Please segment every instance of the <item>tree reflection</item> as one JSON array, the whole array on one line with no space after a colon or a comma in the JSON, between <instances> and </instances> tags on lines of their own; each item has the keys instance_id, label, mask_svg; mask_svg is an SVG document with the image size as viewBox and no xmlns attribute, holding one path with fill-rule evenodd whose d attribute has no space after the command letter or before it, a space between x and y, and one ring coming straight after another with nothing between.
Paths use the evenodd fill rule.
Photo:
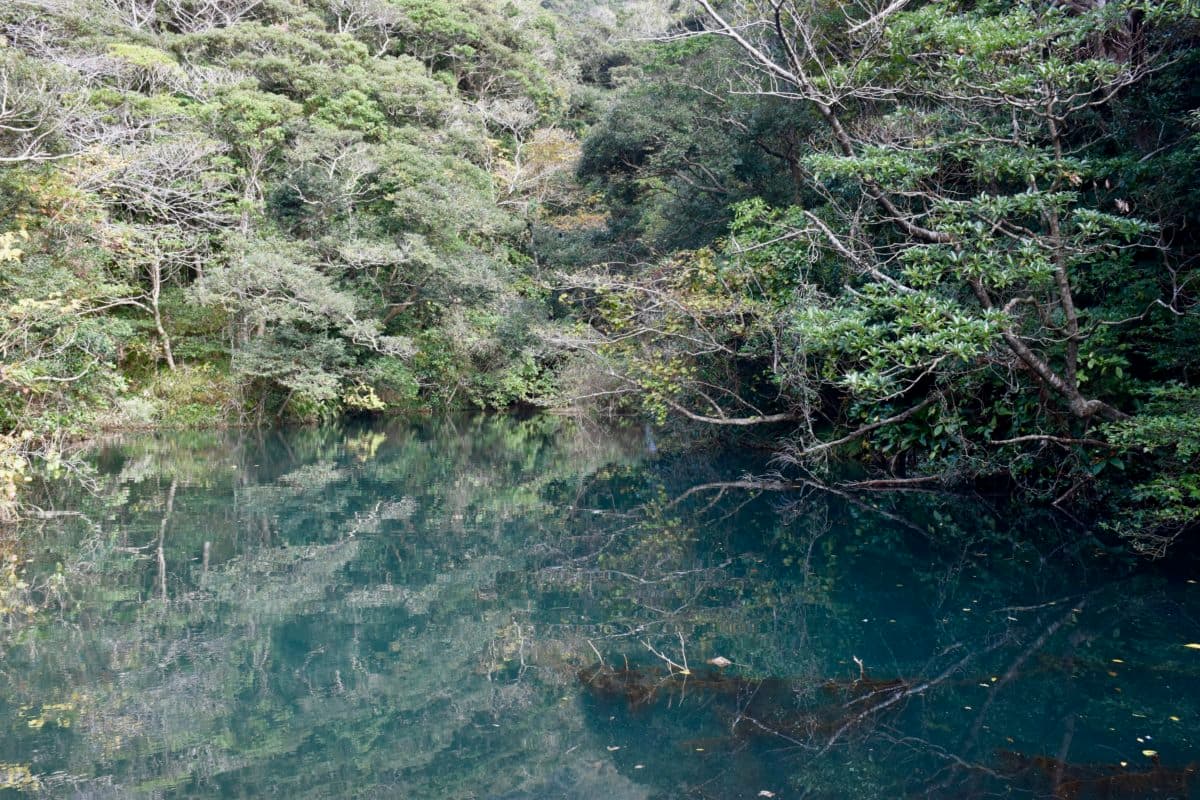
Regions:
<instances>
[{"instance_id":1,"label":"tree reflection","mask_svg":"<svg viewBox=\"0 0 1200 800\"><path fill-rule=\"evenodd\" d=\"M369 796L544 797L757 797L760 791L816 797L1138 796L1131 787L1186 785L1200 684L1178 634L1197 617L1194 594L1140 564L1134 571L1076 530L967 499L924 494L863 495L728 479L742 467L735 457L642 459L641 431L622 437L558 420L475 418L390 427L136 438L99 453L98 493L47 495L46 507L79 511L27 529L45 573L61 562L69 589L58 610L3 642L0 763L26 766L47 796L255 796L269 789L301 797Z\"/></svg>"}]
</instances>

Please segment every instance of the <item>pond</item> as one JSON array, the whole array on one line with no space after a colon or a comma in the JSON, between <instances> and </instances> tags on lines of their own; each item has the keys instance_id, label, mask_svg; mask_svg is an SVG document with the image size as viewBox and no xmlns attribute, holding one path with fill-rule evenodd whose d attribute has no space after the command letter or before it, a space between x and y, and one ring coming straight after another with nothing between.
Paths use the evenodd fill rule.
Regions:
<instances>
[{"instance_id":1,"label":"pond","mask_svg":"<svg viewBox=\"0 0 1200 800\"><path fill-rule=\"evenodd\" d=\"M742 478L762 454L653 454L640 429L621 434L551 418L480 417L358 427L131 436L93 451L96 476L86 491L66 482L43 490L44 517L22 526L28 581L54 590L54 602L0 637L0 796L119 798L1068 798L1196 797L1200 780L1200 568L1192 559L1140 562L1057 515L927 492L888 494L752 486Z\"/></svg>"}]
</instances>

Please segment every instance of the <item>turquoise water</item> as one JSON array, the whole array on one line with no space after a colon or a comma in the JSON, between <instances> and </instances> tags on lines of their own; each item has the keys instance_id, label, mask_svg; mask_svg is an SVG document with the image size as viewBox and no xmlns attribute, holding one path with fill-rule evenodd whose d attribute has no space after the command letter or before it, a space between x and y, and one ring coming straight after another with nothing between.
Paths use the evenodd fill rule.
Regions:
<instances>
[{"instance_id":1,"label":"turquoise water","mask_svg":"<svg viewBox=\"0 0 1200 800\"><path fill-rule=\"evenodd\" d=\"M22 785L0 795L105 798L917 798L1121 798L1198 796L1192 770L1200 759L1200 648L1200 566L1183 556L1150 565L1131 559L1058 516L928 493L878 494L751 490L736 484L753 463L732 455L649 455L642 434L587 429L555 419L476 418L363 428L138 436L101 447L90 456L98 474L88 493L63 482L37 497L47 516L21 528L28 574L46 608L0 634L0 780Z\"/></svg>"}]
</instances>

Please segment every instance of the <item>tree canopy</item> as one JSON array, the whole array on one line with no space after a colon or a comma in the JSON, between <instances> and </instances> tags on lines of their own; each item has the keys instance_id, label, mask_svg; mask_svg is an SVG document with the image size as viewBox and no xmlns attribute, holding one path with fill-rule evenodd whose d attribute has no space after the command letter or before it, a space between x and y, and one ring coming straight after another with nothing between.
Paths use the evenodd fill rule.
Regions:
<instances>
[{"instance_id":1,"label":"tree canopy","mask_svg":"<svg viewBox=\"0 0 1200 800\"><path fill-rule=\"evenodd\" d=\"M763 431L785 474L816 474L849 455L880 485L1002 486L1061 508L1093 508L1152 553L1198 522L1197 281L1197 13L1190 2L836 2L816 0L663 3L505 0L17 0L0 11L0 377L1 484L11 497L30 463L57 464L62 440L109 426L251 422L450 407L553 406L637 414L682 430Z\"/></svg>"},{"instance_id":2,"label":"tree canopy","mask_svg":"<svg viewBox=\"0 0 1200 800\"><path fill-rule=\"evenodd\" d=\"M781 424L781 463L805 470L851 447L887 481L967 484L999 475L1059 506L1092 489L1123 506L1113 522L1151 551L1196 522L1199 499L1194 462L1195 388L1197 326L1193 235L1195 11L1181 3L892 3L699 3L696 14L644 55L642 76L628 84L587 141L583 168L609 189L616 235L633 236L649 265L573 276L574 298L590 325L564 340L598 376L579 393L613 392L661 416L725 426ZM672 237L673 218L687 221L688 240ZM1160 178L1169 174L1175 192L1163 193ZM1097 483L1102 472L1128 474Z\"/></svg>"}]
</instances>

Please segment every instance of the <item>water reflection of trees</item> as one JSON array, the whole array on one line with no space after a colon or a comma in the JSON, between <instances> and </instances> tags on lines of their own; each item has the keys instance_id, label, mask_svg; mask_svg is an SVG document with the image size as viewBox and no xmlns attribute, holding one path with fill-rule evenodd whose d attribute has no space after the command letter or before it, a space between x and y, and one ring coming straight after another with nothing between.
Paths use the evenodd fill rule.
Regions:
<instances>
[{"instance_id":1,"label":"water reflection of trees","mask_svg":"<svg viewBox=\"0 0 1200 800\"><path fill-rule=\"evenodd\" d=\"M506 636L525 628L494 595L495 575L522 568L524 538L507 530L539 514L545 482L569 480L626 457L620 440L588 441L552 420L436 422L424 429L356 432L298 431L276 440L233 432L224 437L138 439L100 455L108 464L100 496L53 498L82 514L31 532L73 575L61 618L43 625L29 640L5 643L4 704L29 709L3 717L9 727L0 761L33 764L47 794L198 796L283 789L302 797L367 795L485 785L494 765L485 757L469 768L445 769L465 738L501 731L515 743L497 748L496 761L511 761L525 736L573 730L565 708L558 726L543 719L514 724L535 700L530 681L500 679L508 659ZM25 725L42 707L70 705L70 714L50 722L56 746L32 740ZM506 766L497 773L515 786L521 771ZM535 656L544 661L552 648L540 645Z\"/></svg>"},{"instance_id":2,"label":"water reflection of trees","mask_svg":"<svg viewBox=\"0 0 1200 800\"><path fill-rule=\"evenodd\" d=\"M753 797L762 789L817 797L988 796L1011 790L1083 797L1154 770L1127 733L1103 730L1136 712L1195 719L1195 669L1153 653L1180 601L1153 576L1130 577L1090 552L1098 545L973 503L910 493L896 497L777 491L729 479L737 462L694 458L643 463L620 440L547 419L430 421L425 427L138 439L105 451L100 495L50 499L83 514L40 522L44 563L62 562L72 579L59 615L6 647L0 702L9 708L0 762L31 764L48 794L202 796L252 794L270 787L302 797L354 796L640 796ZM1154 732L1162 765L1186 764L1186 747ZM1116 776L1080 764L1130 763ZM1131 675L1111 659L1160 669ZM43 717L42 738L30 736L29 722Z\"/></svg>"},{"instance_id":3,"label":"water reflection of trees","mask_svg":"<svg viewBox=\"0 0 1200 800\"><path fill-rule=\"evenodd\" d=\"M1192 781L1188 740L1162 723L1195 712L1194 701L1179 699L1178 686L1200 687L1194 667L1161 681L1133 672L1161 662L1150 627L1167 639L1163 621L1187 611L1156 577L1129 575L1116 557L1101 558L1102 544L1075 530L1053 530L1043 520L981 513L980 504L912 494L880 500L819 491L793 493L773 503L776 520L764 526L748 519L745 493L782 488L744 480L705 485L640 507L641 515L613 531L591 532L542 572L562 581L564 574L616 607L619 630L596 631L606 647L579 677L604 715L622 707L661 739L672 726L709 729L704 752L723 751L729 758L679 777L679 785L698 796L748 796L745 774L766 774L782 760L796 787L823 796L1005 797L1016 788L1053 797L1144 797L1149 790L1169 793ZM767 530L768 550L737 551L736 529ZM703 666L719 653L734 656L732 671ZM692 667L685 671L684 646L670 640L685 633ZM689 703L707 710L698 722L684 711ZM722 636L711 609L737 636ZM1150 635L1119 638L1122 626Z\"/></svg>"}]
</instances>

